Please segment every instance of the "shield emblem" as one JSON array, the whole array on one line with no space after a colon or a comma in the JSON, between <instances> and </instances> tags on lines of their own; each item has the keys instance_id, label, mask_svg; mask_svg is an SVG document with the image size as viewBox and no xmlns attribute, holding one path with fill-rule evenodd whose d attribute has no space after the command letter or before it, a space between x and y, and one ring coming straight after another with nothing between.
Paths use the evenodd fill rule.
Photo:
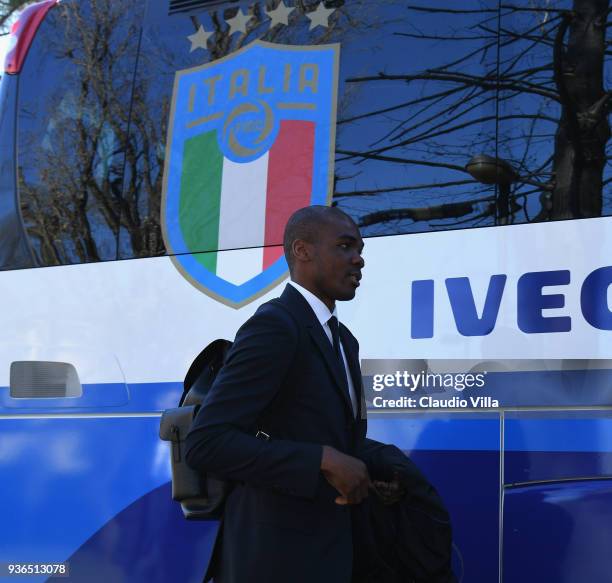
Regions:
<instances>
[{"instance_id":1,"label":"shield emblem","mask_svg":"<svg viewBox=\"0 0 612 583\"><path fill-rule=\"evenodd\" d=\"M176 73L167 138L162 201L162 227L165 244L175 266L196 287L215 299L237 308L257 298L286 277L288 270L282 247L283 230L289 217L298 208L314 204L331 204L338 74L339 45L289 46L256 41L233 54L213 62Z\"/></svg>"}]
</instances>

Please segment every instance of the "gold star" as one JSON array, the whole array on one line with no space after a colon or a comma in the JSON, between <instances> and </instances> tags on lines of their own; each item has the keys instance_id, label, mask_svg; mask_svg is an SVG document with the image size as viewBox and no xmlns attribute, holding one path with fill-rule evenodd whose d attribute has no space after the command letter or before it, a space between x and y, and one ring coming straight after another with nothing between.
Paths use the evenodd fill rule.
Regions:
<instances>
[{"instance_id":1,"label":"gold star","mask_svg":"<svg viewBox=\"0 0 612 583\"><path fill-rule=\"evenodd\" d=\"M246 33L246 26L249 21L253 18L249 15L245 15L239 8L236 15L230 19L226 19L226 21L230 27L229 35L231 36L234 32L239 32Z\"/></svg>"},{"instance_id":2,"label":"gold star","mask_svg":"<svg viewBox=\"0 0 612 583\"><path fill-rule=\"evenodd\" d=\"M288 25L288 21L289 15L293 12L294 8L287 8L283 1L282 0L274 10L266 11L271 20L270 24L270 28L272 28L277 24L281 24Z\"/></svg>"},{"instance_id":3,"label":"gold star","mask_svg":"<svg viewBox=\"0 0 612 583\"><path fill-rule=\"evenodd\" d=\"M201 49L207 50L207 42L211 35L212 36L213 32L206 32L201 24L197 31L193 34L187 37L191 44L190 52L192 52L198 48L203 48Z\"/></svg>"},{"instance_id":4,"label":"gold star","mask_svg":"<svg viewBox=\"0 0 612 583\"><path fill-rule=\"evenodd\" d=\"M318 26L322 26L326 27L329 26L329 18L336 8L326 8L322 1L315 11L306 14L310 21L309 31Z\"/></svg>"}]
</instances>

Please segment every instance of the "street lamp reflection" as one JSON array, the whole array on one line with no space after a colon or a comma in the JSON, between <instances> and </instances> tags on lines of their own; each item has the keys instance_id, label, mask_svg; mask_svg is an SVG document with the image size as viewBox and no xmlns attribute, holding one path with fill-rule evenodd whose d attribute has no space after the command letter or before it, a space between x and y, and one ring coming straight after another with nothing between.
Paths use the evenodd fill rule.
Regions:
<instances>
[{"instance_id":1,"label":"street lamp reflection","mask_svg":"<svg viewBox=\"0 0 612 583\"><path fill-rule=\"evenodd\" d=\"M488 185L498 185L498 196L496 202L496 224L503 225L508 225L510 185L518 179L518 175L509 163L504 160L484 154L480 154L471 158L466 167L467 172L480 183Z\"/></svg>"}]
</instances>

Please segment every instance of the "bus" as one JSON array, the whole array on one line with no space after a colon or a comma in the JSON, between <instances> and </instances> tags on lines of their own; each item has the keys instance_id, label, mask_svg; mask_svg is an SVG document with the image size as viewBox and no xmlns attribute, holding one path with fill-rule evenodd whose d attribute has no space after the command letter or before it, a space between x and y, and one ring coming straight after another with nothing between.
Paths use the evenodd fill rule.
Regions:
<instances>
[{"instance_id":1,"label":"bus","mask_svg":"<svg viewBox=\"0 0 612 583\"><path fill-rule=\"evenodd\" d=\"M186 371L197 354L215 338L229 339L260 304L281 294L288 275L282 249L283 226L293 210L311 204L335 205L355 219L365 240L363 279L355 300L339 305L339 318L358 338L371 437L398 446L412 458L445 500L453 522L453 570L463 583L610 582L612 534L612 175L610 168L608 3L603 0L427 0L47 0L27 6L14 25L0 86L0 418L0 579L136 582L199 582L204 574L218 526L215 521L186 521L171 494L169 447L158 435L161 412L178 404Z\"/></svg>"}]
</instances>

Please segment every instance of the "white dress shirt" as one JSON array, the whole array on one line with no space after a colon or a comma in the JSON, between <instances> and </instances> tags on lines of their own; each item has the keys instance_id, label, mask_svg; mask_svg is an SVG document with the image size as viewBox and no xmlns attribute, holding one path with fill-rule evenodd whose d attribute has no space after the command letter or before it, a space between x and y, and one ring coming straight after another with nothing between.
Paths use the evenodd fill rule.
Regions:
<instances>
[{"instance_id":1,"label":"white dress shirt","mask_svg":"<svg viewBox=\"0 0 612 583\"><path fill-rule=\"evenodd\" d=\"M331 316L337 316L337 306L332 313L324 302L308 290L293 281L288 282L301 294L311 307L322 327L333 348L333 337L328 322ZM350 399L354 415L356 418L358 409L357 404L357 400L352 378L348 365L342 341L340 339L340 349L344 366L345 374L347 381Z\"/></svg>"}]
</instances>

